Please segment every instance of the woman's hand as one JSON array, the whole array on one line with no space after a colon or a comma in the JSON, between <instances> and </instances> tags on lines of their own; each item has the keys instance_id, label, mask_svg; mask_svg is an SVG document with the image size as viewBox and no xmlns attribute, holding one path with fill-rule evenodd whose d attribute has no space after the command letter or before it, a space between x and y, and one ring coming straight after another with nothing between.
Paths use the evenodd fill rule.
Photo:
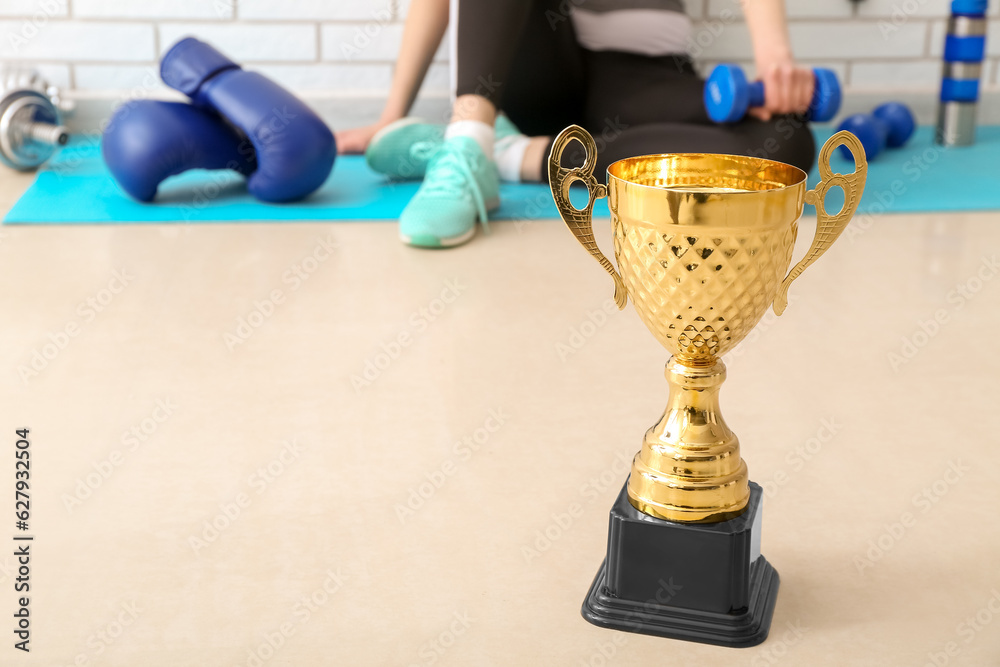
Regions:
<instances>
[{"instance_id":1,"label":"woman's hand","mask_svg":"<svg viewBox=\"0 0 1000 667\"><path fill-rule=\"evenodd\" d=\"M345 130L340 132L335 132L335 136L338 153L343 154L360 154L365 152L373 136L381 129L392 121L380 121L367 126Z\"/></svg>"},{"instance_id":2,"label":"woman's hand","mask_svg":"<svg viewBox=\"0 0 1000 667\"><path fill-rule=\"evenodd\" d=\"M812 100L815 83L812 69L800 67L790 60L783 60L758 66L758 72L764 85L765 99L764 106L751 109L747 113L761 120L766 121L776 114L805 113Z\"/></svg>"}]
</instances>

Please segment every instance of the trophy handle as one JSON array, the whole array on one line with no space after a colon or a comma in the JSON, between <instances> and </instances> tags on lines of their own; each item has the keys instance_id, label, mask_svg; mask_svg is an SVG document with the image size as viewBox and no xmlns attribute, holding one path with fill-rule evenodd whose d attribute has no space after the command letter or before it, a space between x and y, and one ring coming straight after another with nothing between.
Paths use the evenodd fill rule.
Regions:
<instances>
[{"instance_id":1,"label":"trophy handle","mask_svg":"<svg viewBox=\"0 0 1000 667\"><path fill-rule=\"evenodd\" d=\"M787 293L792 282L830 248L846 227L859 205L866 179L867 163L863 146L855 135L847 131L840 131L833 135L822 147L818 161L820 176L819 185L805 194L805 202L816 206L818 221L815 237L805 256L789 273L782 282L772 305L775 314L780 316L787 306ZM855 172L845 175L831 172L829 160L834 150L840 146L846 146L855 158ZM832 215L825 211L824 201L829 188L839 186L844 190L844 207L837 213Z\"/></svg>"},{"instance_id":2,"label":"trophy handle","mask_svg":"<svg viewBox=\"0 0 1000 667\"><path fill-rule=\"evenodd\" d=\"M615 281L615 301L619 309L624 309L627 302L627 292L621 277L609 260L598 247L594 238L592 227L592 210L596 200L607 196L606 185L598 183L593 174L597 157L597 147L593 138L583 127L572 125L562 131L555 139L549 156L548 167L549 182L554 201L565 224L589 253L594 256ZM577 140L583 145L585 152L585 160L582 167L570 169L561 166L561 157L572 140ZM590 195L584 209L577 209L569 200L569 188L575 182L583 182L587 187Z\"/></svg>"}]
</instances>

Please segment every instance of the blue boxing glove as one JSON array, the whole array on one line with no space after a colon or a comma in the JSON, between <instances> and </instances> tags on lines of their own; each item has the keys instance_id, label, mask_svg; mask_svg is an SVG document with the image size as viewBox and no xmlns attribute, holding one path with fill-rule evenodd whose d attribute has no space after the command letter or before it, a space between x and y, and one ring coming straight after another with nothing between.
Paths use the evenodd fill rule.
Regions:
<instances>
[{"instance_id":1,"label":"blue boxing glove","mask_svg":"<svg viewBox=\"0 0 1000 667\"><path fill-rule=\"evenodd\" d=\"M330 174L337 153L333 134L316 113L288 91L259 73L248 72L206 43L190 37L177 42L164 56L161 63L161 77L167 85L188 95L196 104L211 108L248 136L256 152L258 168L248 181L250 192L259 199L270 202L286 202L304 198L321 186Z\"/></svg>"},{"instance_id":2,"label":"blue boxing glove","mask_svg":"<svg viewBox=\"0 0 1000 667\"><path fill-rule=\"evenodd\" d=\"M159 184L167 178L193 168L212 169L233 169L249 177L257 167L254 150L249 141L214 112L185 103L144 100L133 100L119 107L105 129L102 140L102 154L109 169L123 190L136 199L147 202L154 200Z\"/></svg>"}]
</instances>

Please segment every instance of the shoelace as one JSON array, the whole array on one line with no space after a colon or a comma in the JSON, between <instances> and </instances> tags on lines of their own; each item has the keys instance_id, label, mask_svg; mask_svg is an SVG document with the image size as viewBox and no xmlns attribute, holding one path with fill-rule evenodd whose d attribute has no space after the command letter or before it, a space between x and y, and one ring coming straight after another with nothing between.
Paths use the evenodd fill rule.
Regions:
<instances>
[{"instance_id":1,"label":"shoelace","mask_svg":"<svg viewBox=\"0 0 1000 667\"><path fill-rule=\"evenodd\" d=\"M411 158L416 161L422 161L429 160L441 146L441 142L429 141L420 141L412 144L409 150Z\"/></svg>"},{"instance_id":2,"label":"shoelace","mask_svg":"<svg viewBox=\"0 0 1000 667\"><path fill-rule=\"evenodd\" d=\"M428 173L434 170L434 177L430 179L425 178L424 185L426 194L448 198L460 198L471 192L473 201L484 229L488 228L487 208L481 190L469 164L470 159L476 159L464 151L431 142L417 142L410 148L411 156L417 159L430 159L432 163L428 166Z\"/></svg>"}]
</instances>

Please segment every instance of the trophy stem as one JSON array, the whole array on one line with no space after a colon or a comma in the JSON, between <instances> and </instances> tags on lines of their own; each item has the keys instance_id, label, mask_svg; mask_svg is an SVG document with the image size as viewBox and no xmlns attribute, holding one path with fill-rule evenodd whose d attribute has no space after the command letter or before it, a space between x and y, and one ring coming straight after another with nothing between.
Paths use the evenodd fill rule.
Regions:
<instances>
[{"instance_id":1,"label":"trophy stem","mask_svg":"<svg viewBox=\"0 0 1000 667\"><path fill-rule=\"evenodd\" d=\"M726 374L725 364L719 359L710 365L687 365L673 356L667 363L665 374L669 385L669 401L663 417L647 431L640 451L635 457L627 486L628 498L632 506L645 514L665 520L692 523L714 523L728 520L740 515L746 508L749 497L747 468L740 455L738 439L725 423L719 410L718 393Z\"/></svg>"}]
</instances>

